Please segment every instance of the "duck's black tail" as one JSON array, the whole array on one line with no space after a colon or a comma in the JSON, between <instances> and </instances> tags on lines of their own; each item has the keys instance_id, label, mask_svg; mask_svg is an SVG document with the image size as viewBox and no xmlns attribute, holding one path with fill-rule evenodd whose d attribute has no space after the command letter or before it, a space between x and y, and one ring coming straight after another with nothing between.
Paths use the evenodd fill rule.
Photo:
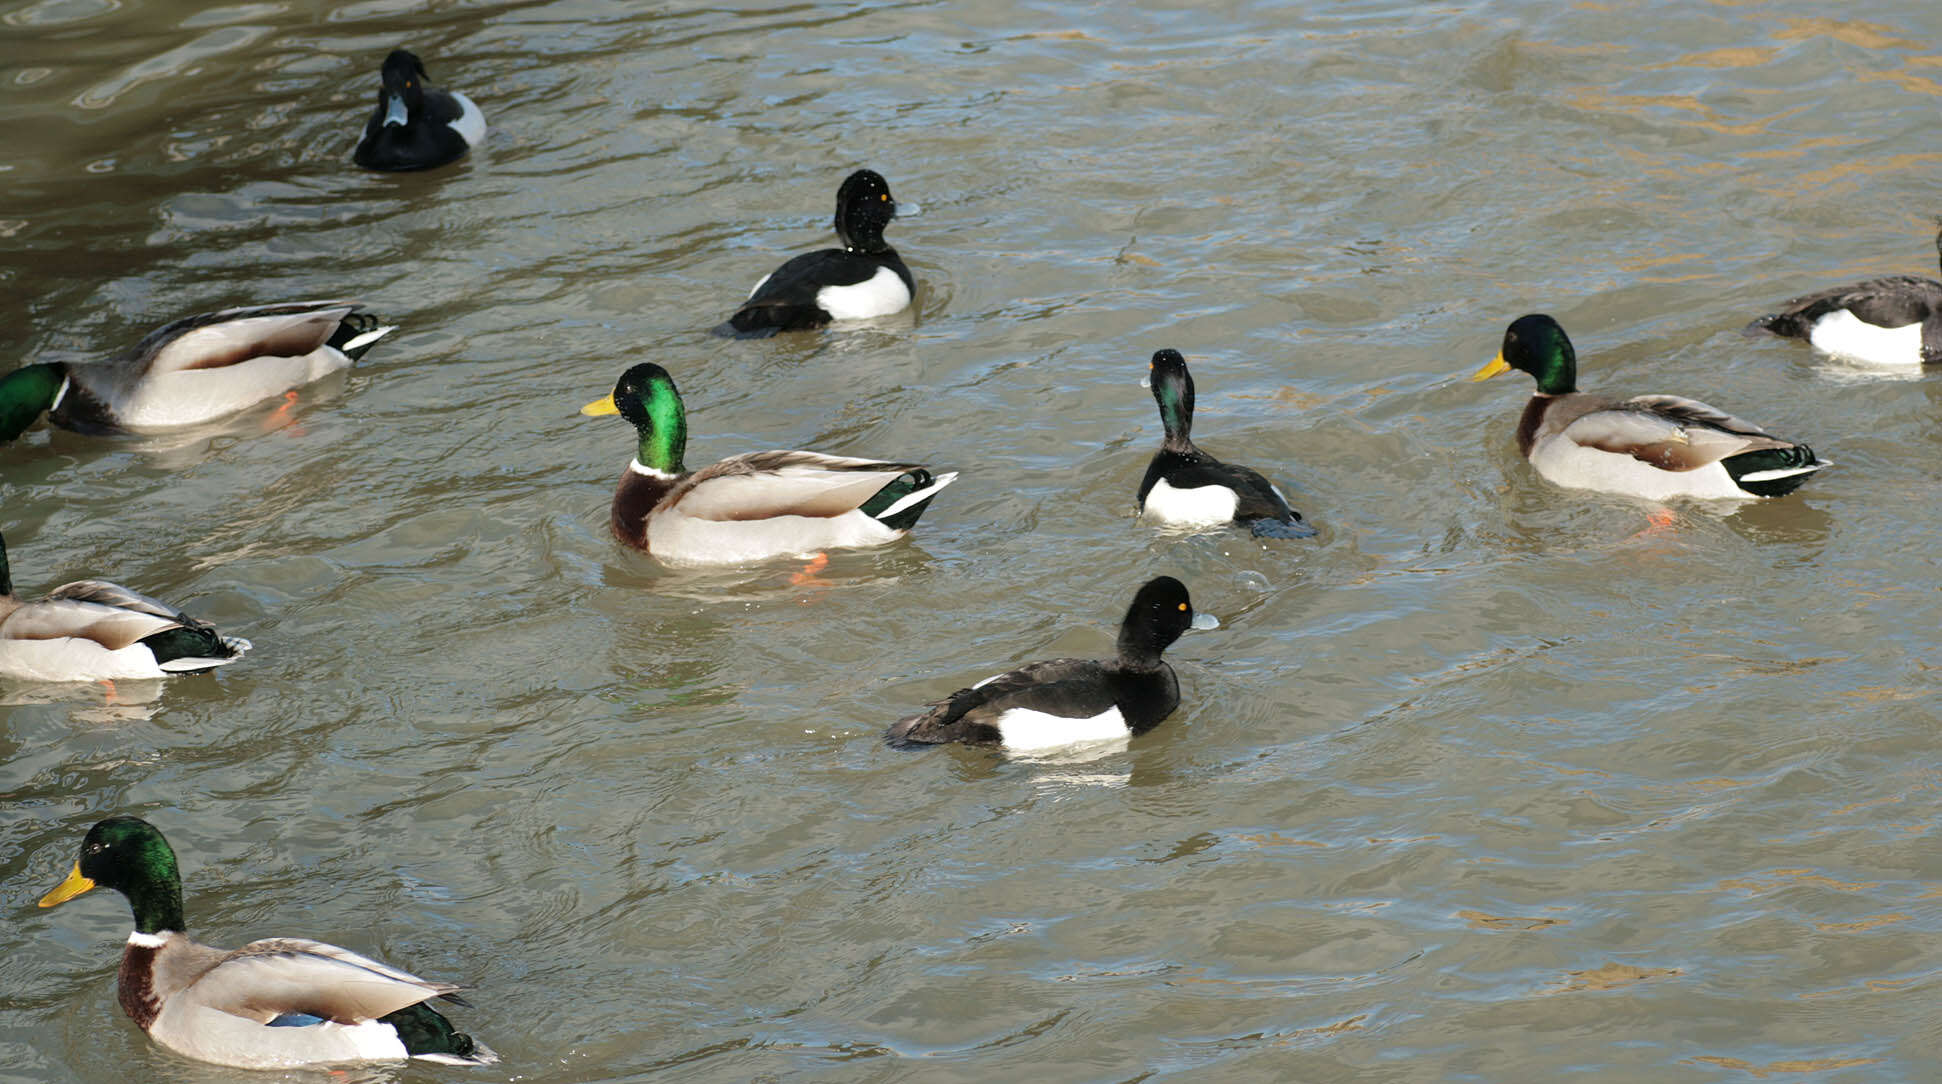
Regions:
<instances>
[{"instance_id":1,"label":"duck's black tail","mask_svg":"<svg viewBox=\"0 0 1942 1084\"><path fill-rule=\"evenodd\" d=\"M498 1055L466 1034L457 1031L447 1019L427 1004L418 1003L379 1018L380 1022L392 1025L411 1057L452 1064L483 1065L497 1063Z\"/></svg>"},{"instance_id":2,"label":"duck's black tail","mask_svg":"<svg viewBox=\"0 0 1942 1084\"><path fill-rule=\"evenodd\" d=\"M1803 444L1777 448L1762 449L1731 456L1720 462L1740 488L1756 497L1775 497L1790 493L1801 486L1811 474L1830 464L1817 458L1811 448Z\"/></svg>"},{"instance_id":3,"label":"duck's black tail","mask_svg":"<svg viewBox=\"0 0 1942 1084\"><path fill-rule=\"evenodd\" d=\"M860 506L860 510L893 530L907 530L916 524L933 497L957 478L956 472L934 475L923 467L914 467L901 475Z\"/></svg>"}]
</instances>

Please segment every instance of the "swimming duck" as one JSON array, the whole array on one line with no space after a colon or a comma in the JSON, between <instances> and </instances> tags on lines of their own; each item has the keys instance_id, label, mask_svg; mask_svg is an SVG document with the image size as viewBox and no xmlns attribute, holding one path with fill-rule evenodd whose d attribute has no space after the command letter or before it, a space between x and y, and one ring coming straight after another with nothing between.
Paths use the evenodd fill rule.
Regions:
<instances>
[{"instance_id":1,"label":"swimming duck","mask_svg":"<svg viewBox=\"0 0 1942 1084\"><path fill-rule=\"evenodd\" d=\"M1828 289L1782 302L1781 312L1760 316L1745 327L1744 334L1755 335L1764 330L1781 337L1803 338L1825 353L1859 364L1886 367L1908 367L1942 363L1942 282L1913 276L1891 276ZM1942 233L1936 237L1938 253L1942 255Z\"/></svg>"},{"instance_id":2,"label":"swimming duck","mask_svg":"<svg viewBox=\"0 0 1942 1084\"><path fill-rule=\"evenodd\" d=\"M786 555L811 555L825 549L878 546L902 537L917 521L936 493L956 479L956 472L934 475L922 465L833 456L807 451L765 451L734 456L690 474L684 465L686 425L684 405L670 375L659 365L644 362L624 372L610 395L581 408L586 416L620 415L637 428L638 452L621 479L612 504L611 523L615 535L629 545L676 565L740 564Z\"/></svg>"},{"instance_id":3,"label":"swimming duck","mask_svg":"<svg viewBox=\"0 0 1942 1084\"><path fill-rule=\"evenodd\" d=\"M1194 404L1194 382L1183 356L1177 350L1161 349L1151 357L1149 382L1165 431L1164 443L1151 460L1136 499L1142 516L1159 523L1189 526L1246 525L1256 537L1305 538L1317 533L1287 502L1279 490L1259 473L1247 467L1223 463L1198 448L1191 438Z\"/></svg>"},{"instance_id":4,"label":"swimming duck","mask_svg":"<svg viewBox=\"0 0 1942 1084\"><path fill-rule=\"evenodd\" d=\"M332 300L243 307L190 316L153 331L128 352L102 362L29 364L0 378L0 442L16 439L45 411L53 425L88 433L158 430L201 423L229 414L350 365L393 328L382 325L354 301Z\"/></svg>"},{"instance_id":5,"label":"swimming duck","mask_svg":"<svg viewBox=\"0 0 1942 1084\"><path fill-rule=\"evenodd\" d=\"M88 831L71 874L38 902L50 908L98 887L112 888L127 897L136 924L127 941L118 973L118 1001L126 1013L161 1046L205 1062L255 1069L284 1068L332 1062L404 1060L412 1057L449 1064L482 1065L498 1061L494 1052L454 1029L447 1019L424 1002L436 996L464 1005L452 984L425 980L341 948L316 941L291 938L260 939L233 951L197 944L184 930L181 886L175 854L158 829L136 817L118 816L99 821Z\"/></svg>"},{"instance_id":6,"label":"swimming duck","mask_svg":"<svg viewBox=\"0 0 1942 1084\"><path fill-rule=\"evenodd\" d=\"M883 240L883 231L899 210L884 177L869 169L860 169L845 179L836 195L835 230L844 247L818 250L793 257L757 284L739 310L713 331L725 337L765 337L780 332L822 327L834 320L862 319L900 312L911 303L915 288L913 276L895 250Z\"/></svg>"},{"instance_id":7,"label":"swimming duck","mask_svg":"<svg viewBox=\"0 0 1942 1084\"><path fill-rule=\"evenodd\" d=\"M34 681L86 681L161 677L205 671L238 659L253 646L245 639L222 636L212 627L175 608L111 583L92 580L67 583L37 602L25 602L14 596L4 539L0 537L0 675Z\"/></svg>"},{"instance_id":8,"label":"swimming duck","mask_svg":"<svg viewBox=\"0 0 1942 1084\"><path fill-rule=\"evenodd\" d=\"M366 169L395 172L431 169L455 161L484 139L486 124L482 112L465 94L431 87L423 64L415 54L402 48L390 52L382 67L378 103L355 150L354 163Z\"/></svg>"},{"instance_id":9,"label":"swimming duck","mask_svg":"<svg viewBox=\"0 0 1942 1084\"><path fill-rule=\"evenodd\" d=\"M1038 662L987 678L930 705L928 711L901 720L887 729L886 742L899 747L957 742L1001 745L1011 751L1038 752L1063 746L1128 738L1146 733L1170 715L1180 702L1177 677L1161 655L1188 628L1216 628L1219 621L1209 614L1195 614L1185 585L1171 576L1159 576L1142 585L1125 615L1117 637L1117 654L1113 660L1058 659Z\"/></svg>"},{"instance_id":10,"label":"swimming duck","mask_svg":"<svg viewBox=\"0 0 1942 1084\"><path fill-rule=\"evenodd\" d=\"M1518 447L1543 477L1562 486L1628 494L1656 500L1679 496L1702 498L1776 497L1794 491L1812 473L1827 465L1808 446L1775 438L1756 426L1697 401L1674 396L1648 395L1621 400L1578 392L1575 387L1575 352L1563 329L1547 314L1521 316L1507 328L1498 355L1469 378L1479 382L1514 368L1534 375L1538 386L1516 429Z\"/></svg>"}]
</instances>

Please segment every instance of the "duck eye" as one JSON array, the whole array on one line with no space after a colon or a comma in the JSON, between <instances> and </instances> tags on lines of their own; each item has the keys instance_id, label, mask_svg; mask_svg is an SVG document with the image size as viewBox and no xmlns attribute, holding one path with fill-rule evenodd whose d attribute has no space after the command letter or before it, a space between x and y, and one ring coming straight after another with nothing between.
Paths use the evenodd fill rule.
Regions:
<instances>
[{"instance_id":1,"label":"duck eye","mask_svg":"<svg viewBox=\"0 0 1942 1084\"><path fill-rule=\"evenodd\" d=\"M1187 611L1189 607L1187 603L1182 603L1178 605L1178 609L1183 612Z\"/></svg>"},{"instance_id":2,"label":"duck eye","mask_svg":"<svg viewBox=\"0 0 1942 1084\"><path fill-rule=\"evenodd\" d=\"M880 201L888 201L889 197L887 193L883 194L880 194Z\"/></svg>"}]
</instances>

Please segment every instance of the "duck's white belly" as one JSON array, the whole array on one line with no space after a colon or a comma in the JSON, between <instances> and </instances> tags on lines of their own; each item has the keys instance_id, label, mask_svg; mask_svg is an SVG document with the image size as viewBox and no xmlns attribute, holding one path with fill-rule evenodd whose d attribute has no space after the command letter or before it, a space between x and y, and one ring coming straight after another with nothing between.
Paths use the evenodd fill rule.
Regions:
<instances>
[{"instance_id":1,"label":"duck's white belly","mask_svg":"<svg viewBox=\"0 0 1942 1084\"><path fill-rule=\"evenodd\" d=\"M817 305L836 319L863 319L900 312L910 304L912 294L901 277L888 267L879 267L870 279L854 285L824 287L817 293Z\"/></svg>"},{"instance_id":2,"label":"duck's white belly","mask_svg":"<svg viewBox=\"0 0 1942 1084\"><path fill-rule=\"evenodd\" d=\"M409 1054L392 1026L372 1020L353 1025L328 1022L299 1027L272 1027L228 1012L194 1004L194 987L166 1001L148 1030L154 1041L185 1056L212 1063L252 1069L288 1068L317 1063L408 1060Z\"/></svg>"},{"instance_id":3,"label":"duck's white belly","mask_svg":"<svg viewBox=\"0 0 1942 1084\"><path fill-rule=\"evenodd\" d=\"M1667 471L1627 455L1583 447L1563 437L1554 435L1535 444L1529 459L1542 477L1560 486L1625 494L1659 501L1677 497L1746 499L1753 496L1738 487L1724 467L1717 462L1691 471Z\"/></svg>"},{"instance_id":4,"label":"duck's white belly","mask_svg":"<svg viewBox=\"0 0 1942 1084\"><path fill-rule=\"evenodd\" d=\"M1087 718L1069 718L1022 708L1012 708L1001 714L996 721L1003 745L1008 749L1026 752L1077 744L1129 739L1130 731L1116 705L1095 716Z\"/></svg>"},{"instance_id":5,"label":"duck's white belly","mask_svg":"<svg viewBox=\"0 0 1942 1084\"><path fill-rule=\"evenodd\" d=\"M145 380L125 402L111 404L120 423L128 429L166 429L206 422L245 408L349 366L352 359L335 348L327 346L298 357L261 357L221 368L184 370L155 376Z\"/></svg>"},{"instance_id":6,"label":"duck's white belly","mask_svg":"<svg viewBox=\"0 0 1942 1084\"><path fill-rule=\"evenodd\" d=\"M752 563L784 556L808 556L827 549L861 548L886 544L902 536L905 532L891 529L859 510L832 517L779 516L760 520L724 521L701 519L684 515L651 515L647 523L648 553L672 565L728 565Z\"/></svg>"},{"instance_id":7,"label":"duck's white belly","mask_svg":"<svg viewBox=\"0 0 1942 1084\"><path fill-rule=\"evenodd\" d=\"M162 678L168 676L157 664L154 654L145 645L135 644L116 650L109 650L94 640L81 637L59 637L33 640L0 639L0 675L27 681L82 681Z\"/></svg>"},{"instance_id":8,"label":"duck's white belly","mask_svg":"<svg viewBox=\"0 0 1942 1084\"><path fill-rule=\"evenodd\" d=\"M1922 325L1917 323L1895 328L1884 328L1865 322L1846 309L1839 309L1823 317L1812 326L1809 337L1813 346L1829 354L1854 363L1886 367L1921 366Z\"/></svg>"},{"instance_id":9,"label":"duck's white belly","mask_svg":"<svg viewBox=\"0 0 1942 1084\"><path fill-rule=\"evenodd\" d=\"M1159 523L1187 526L1213 526L1233 523L1239 496L1227 486L1211 485L1177 490L1161 478L1148 492L1142 508L1142 515Z\"/></svg>"}]
</instances>

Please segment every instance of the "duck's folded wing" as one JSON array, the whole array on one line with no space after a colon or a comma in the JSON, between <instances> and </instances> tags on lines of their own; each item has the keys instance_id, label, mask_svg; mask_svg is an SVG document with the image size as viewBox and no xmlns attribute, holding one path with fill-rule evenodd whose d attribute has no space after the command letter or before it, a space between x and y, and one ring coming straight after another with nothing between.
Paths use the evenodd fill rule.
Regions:
<instances>
[{"instance_id":1,"label":"duck's folded wing","mask_svg":"<svg viewBox=\"0 0 1942 1084\"><path fill-rule=\"evenodd\" d=\"M237 308L187 317L151 333L135 346L125 361L136 376L231 366L258 357L302 357L327 344L346 316L356 309L354 301L330 300Z\"/></svg>"},{"instance_id":2,"label":"duck's folded wing","mask_svg":"<svg viewBox=\"0 0 1942 1084\"><path fill-rule=\"evenodd\" d=\"M682 514L717 521L757 520L780 516L835 517L855 510L906 472L923 469L917 465L833 456L803 451L767 451L733 457L703 470L688 480L669 502Z\"/></svg>"},{"instance_id":3,"label":"duck's folded wing","mask_svg":"<svg viewBox=\"0 0 1942 1084\"><path fill-rule=\"evenodd\" d=\"M1695 470L1747 450L1789 446L1748 422L1698 401L1675 396L1647 395L1625 400L1614 408L1587 413L1566 426L1560 435L1578 446L1634 457L1668 471Z\"/></svg>"},{"instance_id":4,"label":"duck's folded wing","mask_svg":"<svg viewBox=\"0 0 1942 1084\"><path fill-rule=\"evenodd\" d=\"M423 979L340 947L304 939L280 938L255 941L226 955L179 995L211 1008L266 1022L287 1013L304 1013L344 1023L375 1019L435 996L449 995L459 987Z\"/></svg>"},{"instance_id":5,"label":"duck's folded wing","mask_svg":"<svg viewBox=\"0 0 1942 1084\"><path fill-rule=\"evenodd\" d=\"M1847 309L1866 322L1879 327L1900 327L1922 322L1942 304L1942 283L1916 276L1891 276L1832 288L1791 299L1782 304L1779 316L1813 320L1838 309Z\"/></svg>"},{"instance_id":6,"label":"duck's folded wing","mask_svg":"<svg viewBox=\"0 0 1942 1084\"><path fill-rule=\"evenodd\" d=\"M996 721L1007 711L1018 708L1075 718L1089 718L1114 706L1110 694L1093 678L1103 667L1097 660L1067 658L1042 661L995 675L928 705L926 711L901 720L890 727L885 739L893 745L932 744L955 741L981 742L1002 740Z\"/></svg>"},{"instance_id":7,"label":"duck's folded wing","mask_svg":"<svg viewBox=\"0 0 1942 1084\"><path fill-rule=\"evenodd\" d=\"M185 619L166 609L131 608L94 601L86 597L60 597L56 596L20 607L0 623L0 638L15 640L52 640L72 637L91 640L112 651L124 649L154 634L183 626ZM92 584L69 584L60 591Z\"/></svg>"}]
</instances>

